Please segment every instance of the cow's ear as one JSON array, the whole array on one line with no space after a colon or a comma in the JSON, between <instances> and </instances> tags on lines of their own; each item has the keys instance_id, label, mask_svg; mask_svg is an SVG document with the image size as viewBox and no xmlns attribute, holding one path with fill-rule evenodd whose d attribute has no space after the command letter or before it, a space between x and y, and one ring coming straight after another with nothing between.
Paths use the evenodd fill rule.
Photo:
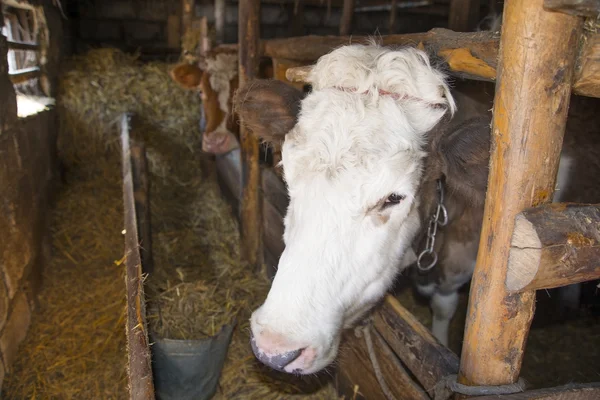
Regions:
<instances>
[{"instance_id":1,"label":"cow's ear","mask_svg":"<svg viewBox=\"0 0 600 400\"><path fill-rule=\"evenodd\" d=\"M300 103L305 94L280 80L254 80L249 82L237 91L234 100L234 107L246 126L264 141L278 145L282 142L286 134L295 126L300 109Z\"/></svg>"},{"instance_id":2,"label":"cow's ear","mask_svg":"<svg viewBox=\"0 0 600 400\"><path fill-rule=\"evenodd\" d=\"M490 118L477 117L465 121L444 135L438 143L436 150L440 156L443 164L442 168L446 178L446 184L451 191L473 204L482 205L485 200L487 185L490 154Z\"/></svg>"},{"instance_id":3,"label":"cow's ear","mask_svg":"<svg viewBox=\"0 0 600 400\"><path fill-rule=\"evenodd\" d=\"M203 73L202 69L196 65L186 63L182 63L177 65L170 70L170 75L172 79L182 87L186 89L197 89L200 85Z\"/></svg>"}]
</instances>

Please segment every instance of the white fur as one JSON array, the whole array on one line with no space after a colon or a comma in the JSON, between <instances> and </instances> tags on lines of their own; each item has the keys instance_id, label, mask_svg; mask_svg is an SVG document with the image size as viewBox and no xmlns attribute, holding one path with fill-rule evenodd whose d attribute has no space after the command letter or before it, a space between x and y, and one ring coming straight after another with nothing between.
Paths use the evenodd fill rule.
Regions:
<instances>
[{"instance_id":1,"label":"white fur","mask_svg":"<svg viewBox=\"0 0 600 400\"><path fill-rule=\"evenodd\" d=\"M445 346L448 346L448 342L449 324L457 309L459 297L457 292L455 291L445 294L437 292L432 295L431 306L433 311L432 330L433 335Z\"/></svg>"},{"instance_id":2,"label":"white fur","mask_svg":"<svg viewBox=\"0 0 600 400\"><path fill-rule=\"evenodd\" d=\"M237 76L238 72L238 54L229 54L221 53L212 58L208 58L204 60L205 66L205 71L210 74L209 82L213 90L218 93L219 105L222 111L226 114L228 114L228 103L230 96L230 92L231 88L230 84L231 80Z\"/></svg>"},{"instance_id":3,"label":"white fur","mask_svg":"<svg viewBox=\"0 0 600 400\"><path fill-rule=\"evenodd\" d=\"M415 195L420 183L426 133L435 126L447 111L454 112L455 105L442 74L431 67L425 53L415 49L391 50L372 45L367 46L353 45L340 48L321 58L309 76L314 90L303 100L298 123L286 137L282 150L282 162L291 200L285 220L284 249L272 287L264 304L251 317L251 327L255 337L266 331L277 333L299 348L310 348L316 355L310 364L301 366L300 373L309 374L320 370L335 358L342 328L353 323L386 292L400 268L402 258L420 228ZM406 196L400 204L382 210L377 206L393 192ZM379 94L378 89L409 96L399 100ZM430 107L426 102L445 104L443 109ZM358 90L345 92L337 87Z\"/></svg>"}]
</instances>

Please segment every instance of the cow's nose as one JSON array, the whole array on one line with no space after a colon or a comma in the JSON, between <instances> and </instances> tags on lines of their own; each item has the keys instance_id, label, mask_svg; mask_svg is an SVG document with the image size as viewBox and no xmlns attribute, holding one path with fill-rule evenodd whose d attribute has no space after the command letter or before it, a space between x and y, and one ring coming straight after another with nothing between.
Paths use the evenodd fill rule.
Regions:
<instances>
[{"instance_id":1,"label":"cow's nose","mask_svg":"<svg viewBox=\"0 0 600 400\"><path fill-rule=\"evenodd\" d=\"M291 351L284 351L280 352L275 349L272 350L259 348L253 334L251 334L251 345L253 352L259 361L273 369L280 371L284 371L284 368L295 360L301 355L303 349L299 349Z\"/></svg>"}]
</instances>

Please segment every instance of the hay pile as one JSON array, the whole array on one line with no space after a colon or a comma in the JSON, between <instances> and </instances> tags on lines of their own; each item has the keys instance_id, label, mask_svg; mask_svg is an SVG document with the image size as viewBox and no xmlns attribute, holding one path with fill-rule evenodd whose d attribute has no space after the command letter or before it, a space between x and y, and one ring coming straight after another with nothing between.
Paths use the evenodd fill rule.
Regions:
<instances>
[{"instance_id":1,"label":"hay pile","mask_svg":"<svg viewBox=\"0 0 600 400\"><path fill-rule=\"evenodd\" d=\"M126 351L124 326L125 322L124 269L117 261L123 256L123 238L121 232L123 225L122 188L113 173L98 174L96 179L82 179L77 176L70 176L70 183L60 193L52 218L52 259L45 269L39 304L33 315L31 327L3 384L2 393L4 399L127 399Z\"/></svg>"},{"instance_id":2,"label":"hay pile","mask_svg":"<svg viewBox=\"0 0 600 400\"><path fill-rule=\"evenodd\" d=\"M159 63L139 64L134 57L112 49L99 49L74 58L61 81L57 103L60 122L59 152L68 172L68 185L61 195L54 221L54 247L57 253L46 273L42 312L34 317L31 332L5 385L7 398L127 398L125 367L124 302L123 265L113 262L123 255L121 169L118 121L122 112L135 112L140 118L134 120L132 135L145 140L150 172L153 244L155 271L147 280L146 293L150 330L161 336L178 339L199 339L215 334L223 324L237 321L216 399L286 399L292 397L311 399L333 399L335 395L327 379L314 377L302 379L273 372L256 361L249 346L249 315L266 297L270 283L256 277L240 259L238 227L213 178L203 180L198 124L200 103L197 94L180 89L167 75L168 65Z\"/></svg>"}]
</instances>

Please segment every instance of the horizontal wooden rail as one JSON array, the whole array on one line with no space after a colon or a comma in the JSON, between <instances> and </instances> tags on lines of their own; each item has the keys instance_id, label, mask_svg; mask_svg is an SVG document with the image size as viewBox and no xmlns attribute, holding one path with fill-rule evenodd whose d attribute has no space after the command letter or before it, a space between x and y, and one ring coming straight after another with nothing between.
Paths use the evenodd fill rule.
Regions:
<instances>
[{"instance_id":1,"label":"horizontal wooden rail","mask_svg":"<svg viewBox=\"0 0 600 400\"><path fill-rule=\"evenodd\" d=\"M590 383L588 384L570 384L554 388L538 389L510 395L472 397L468 400L563 400L567 399L572 400L596 400L600 398L600 383Z\"/></svg>"},{"instance_id":2,"label":"horizontal wooden rail","mask_svg":"<svg viewBox=\"0 0 600 400\"><path fill-rule=\"evenodd\" d=\"M431 395L434 387L441 379L449 375L457 374L459 367L459 359L455 354L437 341L428 329L421 324L412 314L401 305L395 297L388 295L381 308L374 315L374 326L397 356Z\"/></svg>"},{"instance_id":3,"label":"horizontal wooden rail","mask_svg":"<svg viewBox=\"0 0 600 400\"><path fill-rule=\"evenodd\" d=\"M593 17L594 18L600 15L600 0L544 0L544 8L548 10L561 12L573 15L589 17Z\"/></svg>"},{"instance_id":4,"label":"horizontal wooden rail","mask_svg":"<svg viewBox=\"0 0 600 400\"><path fill-rule=\"evenodd\" d=\"M32 79L39 77L41 75L41 71L39 67L32 67L25 69L19 70L14 73L9 73L9 78L13 84L18 84L26 81Z\"/></svg>"},{"instance_id":5,"label":"horizontal wooden rail","mask_svg":"<svg viewBox=\"0 0 600 400\"><path fill-rule=\"evenodd\" d=\"M600 205L590 205L555 203L526 210L517 215L509 255L506 286L509 291L516 292L553 288L590 280L600 278Z\"/></svg>"},{"instance_id":6,"label":"horizontal wooden rail","mask_svg":"<svg viewBox=\"0 0 600 400\"><path fill-rule=\"evenodd\" d=\"M14 50L34 51L38 51L41 49L40 48L39 44L35 44L22 42L14 41L7 41L9 49Z\"/></svg>"},{"instance_id":7,"label":"horizontal wooden rail","mask_svg":"<svg viewBox=\"0 0 600 400\"><path fill-rule=\"evenodd\" d=\"M499 45L499 34L488 32L461 33L439 28L423 33L382 36L381 45L391 46L400 45L423 46L429 53L442 59L447 63L450 71L455 76L470 79L489 81L495 80ZM306 64L313 62L337 47L352 43L364 43L367 38L361 37L315 36L305 36L286 39L267 40L262 43L264 55L273 58L281 58L293 60L301 60ZM579 67L576 72L573 87L573 93L591 97L600 97L600 33L591 33L585 39L578 63ZM291 69L286 76L289 81L302 82L306 77L306 70L302 67Z\"/></svg>"}]
</instances>

